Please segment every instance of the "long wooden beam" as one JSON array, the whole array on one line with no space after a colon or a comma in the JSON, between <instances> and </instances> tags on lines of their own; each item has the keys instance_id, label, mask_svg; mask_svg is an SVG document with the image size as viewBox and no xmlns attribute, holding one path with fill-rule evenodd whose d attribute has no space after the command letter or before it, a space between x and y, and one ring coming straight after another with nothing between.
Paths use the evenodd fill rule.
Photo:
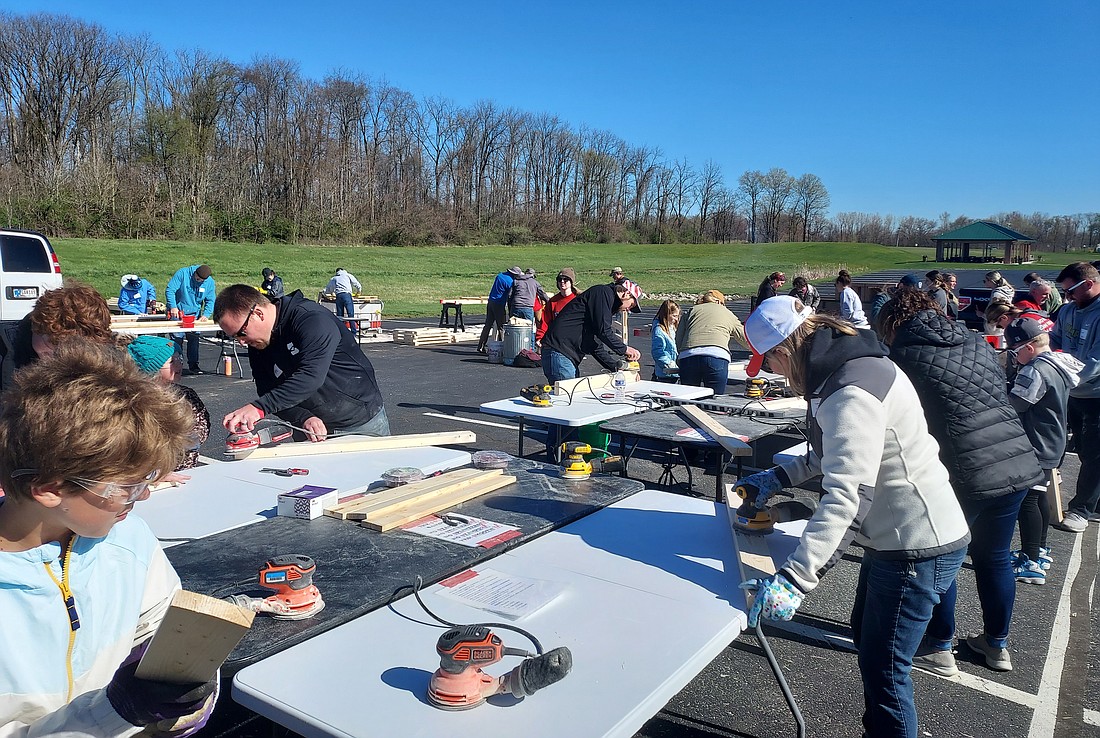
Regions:
<instances>
[{"instance_id":1,"label":"long wooden beam","mask_svg":"<svg viewBox=\"0 0 1100 738\"><path fill-rule=\"evenodd\" d=\"M459 444L468 444L476 441L476 434L467 430L442 432L373 437L369 436L344 436L317 443L309 442L299 442L287 443L226 454L236 459L249 458L259 459L278 458L293 456L322 455L353 451L380 450Z\"/></svg>"}]
</instances>

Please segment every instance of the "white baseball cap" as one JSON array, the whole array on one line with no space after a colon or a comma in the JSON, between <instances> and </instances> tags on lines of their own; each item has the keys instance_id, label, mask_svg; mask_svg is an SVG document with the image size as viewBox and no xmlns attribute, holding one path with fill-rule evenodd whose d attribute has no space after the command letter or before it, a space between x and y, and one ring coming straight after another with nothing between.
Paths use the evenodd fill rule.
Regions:
<instances>
[{"instance_id":1,"label":"white baseball cap","mask_svg":"<svg viewBox=\"0 0 1100 738\"><path fill-rule=\"evenodd\" d=\"M127 287L131 283L140 283L140 278L135 274L128 274L121 277L121 287Z\"/></svg>"},{"instance_id":2,"label":"white baseball cap","mask_svg":"<svg viewBox=\"0 0 1100 738\"><path fill-rule=\"evenodd\" d=\"M745 325L746 338L753 353L746 370L747 375L751 377L756 376L761 369L764 359L764 354L778 345L793 333L814 311L804 304L799 311L800 301L791 296L783 295L769 298L760 303L747 319Z\"/></svg>"}]
</instances>

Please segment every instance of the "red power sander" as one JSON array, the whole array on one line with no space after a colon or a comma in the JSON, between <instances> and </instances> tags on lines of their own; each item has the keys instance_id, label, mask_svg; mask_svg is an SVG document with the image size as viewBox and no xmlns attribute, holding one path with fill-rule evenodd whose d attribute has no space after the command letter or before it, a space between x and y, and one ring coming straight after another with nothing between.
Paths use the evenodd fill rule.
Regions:
<instances>
[{"instance_id":1,"label":"red power sander","mask_svg":"<svg viewBox=\"0 0 1100 738\"><path fill-rule=\"evenodd\" d=\"M226 455L235 458L245 456L256 448L273 444L291 437L293 433L292 429L283 425L274 425L249 431L230 433L226 440Z\"/></svg>"},{"instance_id":2,"label":"red power sander","mask_svg":"<svg viewBox=\"0 0 1100 738\"><path fill-rule=\"evenodd\" d=\"M441 709L452 711L471 709L483 703L488 697L498 694L510 694L518 700L565 677L571 669L572 657L568 648L562 646L537 656L521 649L505 647L500 639L484 625L466 625L449 629L440 636L436 646L440 659L440 668L431 676L427 697L430 704ZM524 656L524 661L503 676L490 676L481 669L501 660L505 656Z\"/></svg>"},{"instance_id":3,"label":"red power sander","mask_svg":"<svg viewBox=\"0 0 1100 738\"><path fill-rule=\"evenodd\" d=\"M266 561L259 571L259 586L273 590L277 593L267 598L257 598L244 595L234 595L227 599L240 606L258 613L268 613L278 620L298 620L312 617L324 609L325 603L318 589L312 582L317 565L310 556L296 554L276 556Z\"/></svg>"}]
</instances>

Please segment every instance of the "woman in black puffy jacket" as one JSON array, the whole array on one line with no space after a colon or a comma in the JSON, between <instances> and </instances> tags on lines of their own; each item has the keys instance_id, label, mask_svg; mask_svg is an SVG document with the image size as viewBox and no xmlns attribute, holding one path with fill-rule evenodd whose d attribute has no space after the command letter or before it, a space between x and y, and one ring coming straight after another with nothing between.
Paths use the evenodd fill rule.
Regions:
<instances>
[{"instance_id":1,"label":"woman in black puffy jacket","mask_svg":"<svg viewBox=\"0 0 1100 738\"><path fill-rule=\"evenodd\" d=\"M1012 669L1007 643L1016 587L1010 552L1016 517L1029 487L1042 481L1044 475L1020 419L1008 400L1005 375L993 350L980 335L947 318L928 294L912 288L900 288L879 317L883 340L890 346L890 357L912 381L920 398L930 431L940 445L940 457L950 474L951 483L972 531L970 550L983 617L984 633L967 638L965 643L994 670L1007 671ZM954 634L955 587L937 605L914 664L944 676L958 673L951 651Z\"/></svg>"}]
</instances>

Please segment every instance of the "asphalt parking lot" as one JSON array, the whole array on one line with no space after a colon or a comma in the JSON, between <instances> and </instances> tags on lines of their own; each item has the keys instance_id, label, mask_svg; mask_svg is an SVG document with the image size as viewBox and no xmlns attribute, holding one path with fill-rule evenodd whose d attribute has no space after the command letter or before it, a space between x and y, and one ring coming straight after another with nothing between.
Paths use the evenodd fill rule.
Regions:
<instances>
[{"instance_id":1,"label":"asphalt parking lot","mask_svg":"<svg viewBox=\"0 0 1100 738\"><path fill-rule=\"evenodd\" d=\"M958 655L961 675L949 679L914 671L918 711L923 736L1100 736L1100 701L1096 674L1098 621L1093 604L1100 530L1095 524L1080 536L1053 530L1049 533L1055 561L1045 586L1019 585L1010 643L1015 670L1005 673L990 671L961 645ZM541 370L489 365L472 342L421 349L389 343L364 344L364 350L375 366L395 434L464 429L478 433L475 447L517 452L518 428L513 422L479 413L479 403L516 395L521 387L542 381ZM855 655L852 650L848 620L861 552L854 547L806 599L792 623L767 626L765 630L808 726L807 735L827 737L855 736L861 733L862 692ZM795 735L794 723L754 636L742 634L636 735L643 738ZM225 441L219 418L255 397L245 361L245 378L210 375L184 378L203 398L211 412L213 431L202 453L219 458ZM966 564L960 576L958 615L960 636L981 631L980 614L971 569ZM631 475L651 483L661 474L657 460L644 458L631 463ZM1063 468L1065 492L1072 497L1078 466L1075 455L1069 455ZM636 336L630 341L643 354L643 378L651 371L648 336ZM695 489L710 494L715 478L696 468ZM209 369L218 365L218 348L209 344L203 348L202 365ZM435 325L436 320L386 321L387 328ZM631 326L648 326L653 310L631 320ZM529 433L528 453L543 439L536 428ZM599 367L589 359L581 369L595 374Z\"/></svg>"}]
</instances>

